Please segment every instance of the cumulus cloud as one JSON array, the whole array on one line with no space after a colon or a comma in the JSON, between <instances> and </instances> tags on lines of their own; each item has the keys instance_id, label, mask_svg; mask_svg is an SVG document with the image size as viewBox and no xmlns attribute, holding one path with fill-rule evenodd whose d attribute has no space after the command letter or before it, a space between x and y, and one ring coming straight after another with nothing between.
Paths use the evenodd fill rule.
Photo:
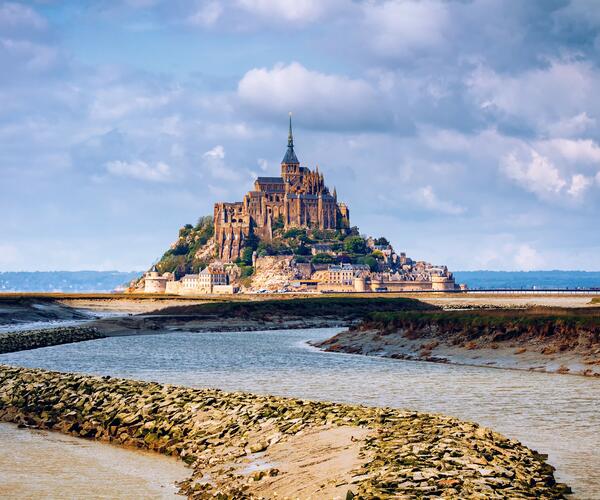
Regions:
<instances>
[{"instance_id":1,"label":"cumulus cloud","mask_svg":"<svg viewBox=\"0 0 600 500\"><path fill-rule=\"evenodd\" d=\"M595 118L589 115L591 109L599 111L597 103L592 98L600 84L600 74L589 61L568 61L553 60L548 67L536 68L514 74L501 74L486 66L479 66L467 79L468 90L482 111L502 121L508 121L512 125L530 127L540 133L562 132L571 127L571 131L594 124Z\"/></svg>"},{"instance_id":2,"label":"cumulus cloud","mask_svg":"<svg viewBox=\"0 0 600 500\"><path fill-rule=\"evenodd\" d=\"M558 195L568 183L563 179L559 170L548 158L542 156L534 150L530 150L530 159L519 158L516 152L511 153L504 157L501 163L502 170L505 175L525 189L543 198L551 197L553 195Z\"/></svg>"},{"instance_id":3,"label":"cumulus cloud","mask_svg":"<svg viewBox=\"0 0 600 500\"><path fill-rule=\"evenodd\" d=\"M106 164L106 169L108 173L114 176L131 178L139 180L155 182L168 182L172 180L172 168L167 164L162 162L158 162L153 166L144 161L140 160L130 162L115 160L117 161L111 161Z\"/></svg>"},{"instance_id":4,"label":"cumulus cloud","mask_svg":"<svg viewBox=\"0 0 600 500\"><path fill-rule=\"evenodd\" d=\"M206 158L215 159L224 159L225 157L225 151L223 146L221 145L216 145L216 146L208 151L207 151L202 155Z\"/></svg>"},{"instance_id":5,"label":"cumulus cloud","mask_svg":"<svg viewBox=\"0 0 600 500\"><path fill-rule=\"evenodd\" d=\"M571 196L574 198L578 198L583 195L588 188L593 184L593 178L589 178L583 175L579 174L574 174L571 179L571 184L567 192Z\"/></svg>"},{"instance_id":6,"label":"cumulus cloud","mask_svg":"<svg viewBox=\"0 0 600 500\"><path fill-rule=\"evenodd\" d=\"M435 192L432 186L428 185L416 191L415 199L424 209L449 215L460 215L466 212L465 208L450 201L440 198Z\"/></svg>"},{"instance_id":7,"label":"cumulus cloud","mask_svg":"<svg viewBox=\"0 0 600 500\"><path fill-rule=\"evenodd\" d=\"M566 160L575 163L584 164L586 163L600 165L600 148L596 142L590 139L570 139L558 138L549 140L537 141L537 146L560 155Z\"/></svg>"},{"instance_id":8,"label":"cumulus cloud","mask_svg":"<svg viewBox=\"0 0 600 500\"><path fill-rule=\"evenodd\" d=\"M279 64L271 69L257 68L248 71L239 82L237 92L242 103L254 112L263 116L276 117L284 116L289 111L296 111L301 118L302 123L308 123L323 128L334 127L340 129L363 128L367 127L382 126L390 117L382 105L373 86L363 79L353 79L343 76L312 71L295 62L288 65Z\"/></svg>"}]
</instances>

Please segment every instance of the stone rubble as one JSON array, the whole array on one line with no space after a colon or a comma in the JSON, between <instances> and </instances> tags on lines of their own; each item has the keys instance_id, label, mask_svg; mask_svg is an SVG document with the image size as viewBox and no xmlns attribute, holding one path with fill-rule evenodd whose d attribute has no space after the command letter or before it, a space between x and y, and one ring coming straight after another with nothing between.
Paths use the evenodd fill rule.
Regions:
<instances>
[{"instance_id":1,"label":"stone rubble","mask_svg":"<svg viewBox=\"0 0 600 500\"><path fill-rule=\"evenodd\" d=\"M253 494L252 485L283 473L275 467L265 472L243 474L231 464L238 458L261 452L305 430L335 426L359 426L369 430L361 450L362 464L348 487L346 498L561 498L571 491L567 485L555 483L552 466L546 463L546 457L486 428L450 417L386 408L379 408L239 393L228 393L214 389L195 389L155 383L12 367L0 365L0 420L30 427L53 430L86 438L101 440L177 456L194 469L191 477L179 485L182 493L191 498L265 498Z\"/></svg>"},{"instance_id":2,"label":"stone rubble","mask_svg":"<svg viewBox=\"0 0 600 500\"><path fill-rule=\"evenodd\" d=\"M93 327L82 326L76 327L61 327L57 328L32 330L17 332L11 332L0 335L0 354L64 344L105 338L106 336Z\"/></svg>"}]
</instances>

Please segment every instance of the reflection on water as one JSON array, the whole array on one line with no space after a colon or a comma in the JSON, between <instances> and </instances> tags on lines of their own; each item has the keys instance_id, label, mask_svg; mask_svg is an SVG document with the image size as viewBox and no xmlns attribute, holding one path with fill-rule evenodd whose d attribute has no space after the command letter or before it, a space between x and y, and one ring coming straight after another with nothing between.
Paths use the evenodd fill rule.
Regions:
<instances>
[{"instance_id":1,"label":"reflection on water","mask_svg":"<svg viewBox=\"0 0 600 500\"><path fill-rule=\"evenodd\" d=\"M208 387L375 405L386 405L448 414L482 423L541 452L548 453L550 462L557 467L557 477L573 486L579 497L588 498L600 495L600 380L578 377L394 360L343 354L323 353L306 345L306 340L329 338L336 329L233 333L182 333L114 338L0 355L0 363L67 371L87 372L199 387Z\"/></svg>"}]
</instances>

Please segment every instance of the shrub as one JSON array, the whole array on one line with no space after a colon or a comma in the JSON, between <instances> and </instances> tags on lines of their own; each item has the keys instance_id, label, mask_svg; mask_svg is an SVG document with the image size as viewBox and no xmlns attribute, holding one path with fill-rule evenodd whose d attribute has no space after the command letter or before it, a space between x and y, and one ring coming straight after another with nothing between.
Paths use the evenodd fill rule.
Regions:
<instances>
[{"instance_id":1,"label":"shrub","mask_svg":"<svg viewBox=\"0 0 600 500\"><path fill-rule=\"evenodd\" d=\"M336 262L336 258L328 254L323 253L319 253L312 257L311 262L314 264L332 264Z\"/></svg>"},{"instance_id":2,"label":"shrub","mask_svg":"<svg viewBox=\"0 0 600 500\"><path fill-rule=\"evenodd\" d=\"M344 248L348 253L355 254L365 254L369 251L365 241L362 237L358 236L348 236L344 241Z\"/></svg>"}]
</instances>

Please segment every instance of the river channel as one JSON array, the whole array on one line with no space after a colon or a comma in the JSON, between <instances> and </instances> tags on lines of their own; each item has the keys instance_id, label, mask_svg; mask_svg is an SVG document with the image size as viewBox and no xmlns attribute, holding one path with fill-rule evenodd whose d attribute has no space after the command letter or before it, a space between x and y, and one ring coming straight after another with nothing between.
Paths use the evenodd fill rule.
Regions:
<instances>
[{"instance_id":1,"label":"river channel","mask_svg":"<svg viewBox=\"0 0 600 500\"><path fill-rule=\"evenodd\" d=\"M571 485L577 498L600 498L600 380L582 377L398 360L323 352L309 346L306 341L329 338L340 329L308 329L259 332L198 333L176 332L167 334L112 338L0 355L0 363L62 371L82 372L162 382L194 387L215 387L231 391L243 391L315 399L414 409L429 412L438 412L477 422L518 440L538 451L549 455L549 462L557 468L556 478ZM0 432L0 447L7 436Z\"/></svg>"}]
</instances>

